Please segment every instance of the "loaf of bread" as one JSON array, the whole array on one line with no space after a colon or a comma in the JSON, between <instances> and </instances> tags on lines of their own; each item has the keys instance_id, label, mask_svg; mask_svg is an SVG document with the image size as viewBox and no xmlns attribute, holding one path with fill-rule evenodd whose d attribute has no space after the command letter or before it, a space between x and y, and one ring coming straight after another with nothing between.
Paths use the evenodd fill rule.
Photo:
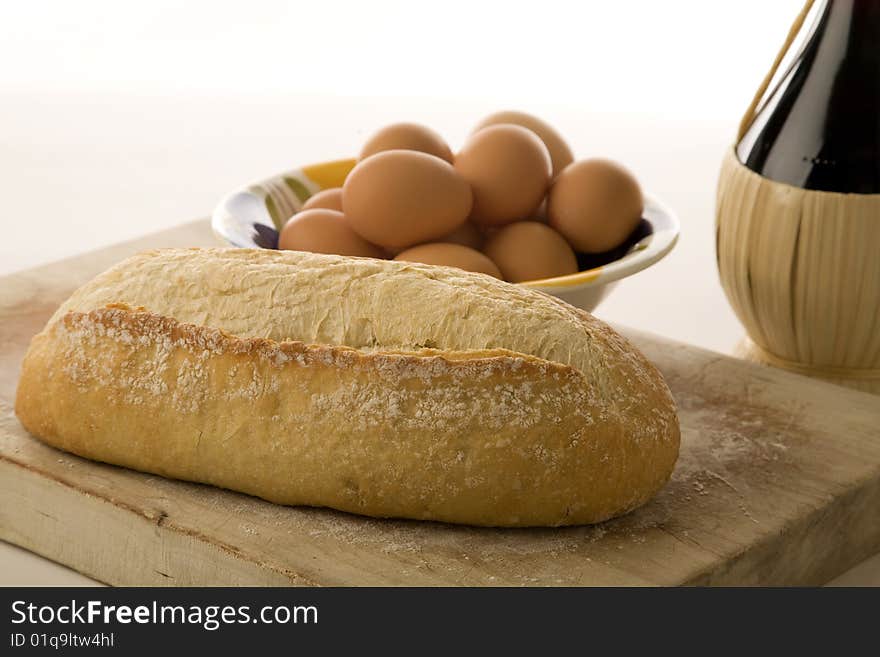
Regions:
<instances>
[{"instance_id":1,"label":"loaf of bread","mask_svg":"<svg viewBox=\"0 0 880 657\"><path fill-rule=\"evenodd\" d=\"M217 485L283 504L323 506L371 516L426 519L486 526L555 526L599 522L644 504L668 480L679 451L679 427L672 396L656 369L622 337L592 316L550 296L463 270L401 262L270 250L179 249L144 252L105 272L75 292L34 339L24 360L15 409L24 426L43 441L81 456L175 478Z\"/></svg>"}]
</instances>

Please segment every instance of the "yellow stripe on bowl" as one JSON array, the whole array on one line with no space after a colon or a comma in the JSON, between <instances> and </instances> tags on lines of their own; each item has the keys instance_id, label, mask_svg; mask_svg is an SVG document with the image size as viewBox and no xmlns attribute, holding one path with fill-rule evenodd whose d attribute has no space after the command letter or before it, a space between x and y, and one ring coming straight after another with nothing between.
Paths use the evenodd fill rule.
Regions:
<instances>
[{"instance_id":1,"label":"yellow stripe on bowl","mask_svg":"<svg viewBox=\"0 0 880 657\"><path fill-rule=\"evenodd\" d=\"M520 284L527 287L542 288L560 288L576 286L594 281L600 277L603 267L598 267L590 270L579 272L564 276L523 282Z\"/></svg>"},{"instance_id":2,"label":"yellow stripe on bowl","mask_svg":"<svg viewBox=\"0 0 880 657\"><path fill-rule=\"evenodd\" d=\"M341 187L349 173L355 165L358 160L351 158L306 166L302 168L302 173L318 186L321 190L330 188Z\"/></svg>"}]
</instances>

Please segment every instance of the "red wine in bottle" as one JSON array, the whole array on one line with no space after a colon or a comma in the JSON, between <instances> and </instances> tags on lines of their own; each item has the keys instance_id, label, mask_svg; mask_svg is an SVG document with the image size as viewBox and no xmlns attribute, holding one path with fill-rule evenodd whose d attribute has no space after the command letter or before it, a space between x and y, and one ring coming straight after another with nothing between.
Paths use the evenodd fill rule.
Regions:
<instances>
[{"instance_id":1,"label":"red wine in bottle","mask_svg":"<svg viewBox=\"0 0 880 657\"><path fill-rule=\"evenodd\" d=\"M825 0L819 7L814 24L803 46L735 149L738 157L745 166L769 179L805 189L851 193L880 194L880 0Z\"/></svg>"}]
</instances>

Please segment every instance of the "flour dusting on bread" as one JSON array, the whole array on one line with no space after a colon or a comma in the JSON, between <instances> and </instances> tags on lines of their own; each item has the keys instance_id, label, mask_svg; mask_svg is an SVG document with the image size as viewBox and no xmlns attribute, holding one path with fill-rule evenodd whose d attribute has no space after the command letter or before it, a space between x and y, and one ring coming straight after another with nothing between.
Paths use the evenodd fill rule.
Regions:
<instances>
[{"instance_id":1,"label":"flour dusting on bread","mask_svg":"<svg viewBox=\"0 0 880 657\"><path fill-rule=\"evenodd\" d=\"M194 324L219 328L237 336L349 347L372 351L412 351L423 348L457 351L500 348L570 365L589 375L606 346L609 328L600 321L548 295L486 276L451 268L401 262L287 251L236 249L169 249L144 252L105 272L76 291L51 319L50 324L70 311L88 312L117 302Z\"/></svg>"}]
</instances>

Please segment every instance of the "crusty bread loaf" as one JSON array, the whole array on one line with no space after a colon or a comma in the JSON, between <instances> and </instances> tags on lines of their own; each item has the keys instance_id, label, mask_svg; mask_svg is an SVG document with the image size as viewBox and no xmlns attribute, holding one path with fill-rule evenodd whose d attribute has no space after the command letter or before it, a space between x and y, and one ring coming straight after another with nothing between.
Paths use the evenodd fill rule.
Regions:
<instances>
[{"instance_id":1,"label":"crusty bread loaf","mask_svg":"<svg viewBox=\"0 0 880 657\"><path fill-rule=\"evenodd\" d=\"M24 361L15 410L27 429L50 444L92 459L245 492L279 503L324 506L373 516L427 519L491 526L550 526L598 522L642 505L668 480L678 452L679 428L672 397L656 369L618 334L588 314L544 294L461 270L409 263L268 250L183 249L146 252L119 264L76 291L33 341Z\"/></svg>"}]
</instances>

